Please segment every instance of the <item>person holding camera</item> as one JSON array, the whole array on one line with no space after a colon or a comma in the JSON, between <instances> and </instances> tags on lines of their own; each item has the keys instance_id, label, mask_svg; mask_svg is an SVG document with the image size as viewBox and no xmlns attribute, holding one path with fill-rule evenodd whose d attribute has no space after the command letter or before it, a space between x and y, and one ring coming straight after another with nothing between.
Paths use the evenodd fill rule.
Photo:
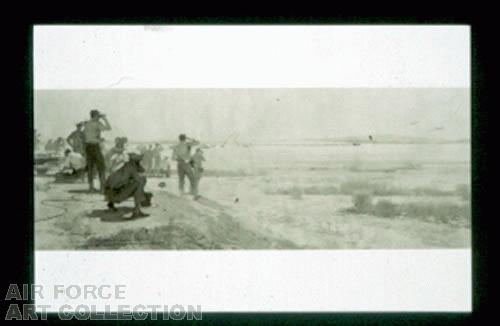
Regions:
<instances>
[{"instance_id":1,"label":"person holding camera","mask_svg":"<svg viewBox=\"0 0 500 326\"><path fill-rule=\"evenodd\" d=\"M101 140L101 132L111 130L111 127L105 115L100 113L98 110L91 110L90 115L91 119L85 122L83 131L85 142L85 151L87 163L87 167L89 188L89 192L97 192L93 184L94 174L96 168L99 176L100 188L102 193L105 181L105 162L101 148L100 142Z\"/></svg>"},{"instance_id":2,"label":"person holding camera","mask_svg":"<svg viewBox=\"0 0 500 326\"><path fill-rule=\"evenodd\" d=\"M194 176L192 166L190 165L191 157L191 151L190 153L192 147L199 144L199 142L193 139L189 138L184 134L180 134L179 137L179 143L173 147L172 160L177 161L178 185L180 194L185 194L184 189L185 181L185 177L187 177L190 183L191 189L191 194L195 187L194 182Z\"/></svg>"}]
</instances>

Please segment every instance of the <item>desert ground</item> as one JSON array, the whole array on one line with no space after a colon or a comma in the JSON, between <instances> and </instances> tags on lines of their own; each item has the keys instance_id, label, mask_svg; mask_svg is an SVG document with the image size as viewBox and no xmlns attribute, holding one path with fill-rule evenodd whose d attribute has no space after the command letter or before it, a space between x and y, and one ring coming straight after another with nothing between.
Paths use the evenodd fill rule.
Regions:
<instances>
[{"instance_id":1,"label":"desert ground","mask_svg":"<svg viewBox=\"0 0 500 326\"><path fill-rule=\"evenodd\" d=\"M373 144L324 146L320 144L310 145L229 146L205 149L205 172L200 185L202 198L198 201L178 194L175 168L170 178L149 177L146 190L153 193L152 206L142 209L151 216L134 220L124 219L123 215L130 215L133 204L131 200L118 205L119 211L114 213L107 211L103 195L86 193L87 185L84 181L68 184L56 184L51 177L35 176L35 246L37 250L89 250L177 249L182 250L205 249L354 249L469 248L471 216L470 206L470 148L468 144L455 144Z\"/></svg>"}]
</instances>

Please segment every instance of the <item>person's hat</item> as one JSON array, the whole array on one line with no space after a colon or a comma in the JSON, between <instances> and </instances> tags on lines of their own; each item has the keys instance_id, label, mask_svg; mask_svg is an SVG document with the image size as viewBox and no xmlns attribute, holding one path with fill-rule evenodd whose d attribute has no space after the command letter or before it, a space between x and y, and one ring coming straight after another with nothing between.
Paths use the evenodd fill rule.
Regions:
<instances>
[{"instance_id":1,"label":"person's hat","mask_svg":"<svg viewBox=\"0 0 500 326\"><path fill-rule=\"evenodd\" d=\"M94 109L95 110L91 110L90 113L91 116L99 116L101 114L98 110Z\"/></svg>"},{"instance_id":2,"label":"person's hat","mask_svg":"<svg viewBox=\"0 0 500 326\"><path fill-rule=\"evenodd\" d=\"M129 157L129 158L131 161L135 161L137 162L142 160L143 156L143 155L135 151L133 151L128 153Z\"/></svg>"}]
</instances>

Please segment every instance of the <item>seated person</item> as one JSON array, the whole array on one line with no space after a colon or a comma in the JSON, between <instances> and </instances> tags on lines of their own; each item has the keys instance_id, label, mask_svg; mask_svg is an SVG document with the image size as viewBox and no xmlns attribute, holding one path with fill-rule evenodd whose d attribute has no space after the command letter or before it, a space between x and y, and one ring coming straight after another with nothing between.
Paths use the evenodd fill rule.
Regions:
<instances>
[{"instance_id":1,"label":"seated person","mask_svg":"<svg viewBox=\"0 0 500 326\"><path fill-rule=\"evenodd\" d=\"M142 217L150 216L145 214L140 210L141 206L150 206L150 202L152 194L143 192L146 182L146 177L140 174L144 173L144 169L141 165L142 155L134 153L129 153L129 159L125 164L110 175L107 179L104 186L104 194L110 210L116 211L114 204L122 202L131 197L134 197L134 210L131 218Z\"/></svg>"},{"instance_id":2,"label":"seated person","mask_svg":"<svg viewBox=\"0 0 500 326\"><path fill-rule=\"evenodd\" d=\"M66 149L64 153L64 157L62 163L60 167L60 171L55 175L56 179L56 182L65 181L75 180L84 175L86 171L86 160L81 154L76 152L72 152L70 149Z\"/></svg>"}]
</instances>

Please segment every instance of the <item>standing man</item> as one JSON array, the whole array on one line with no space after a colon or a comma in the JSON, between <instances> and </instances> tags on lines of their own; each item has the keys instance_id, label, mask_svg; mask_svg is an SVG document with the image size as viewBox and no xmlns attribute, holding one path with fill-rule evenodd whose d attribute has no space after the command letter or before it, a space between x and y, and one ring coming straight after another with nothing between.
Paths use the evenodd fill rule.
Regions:
<instances>
[{"instance_id":1,"label":"standing man","mask_svg":"<svg viewBox=\"0 0 500 326\"><path fill-rule=\"evenodd\" d=\"M72 147L73 152L78 153L82 155L85 155L85 150L84 146L85 142L84 138L84 134L82 130L84 122L79 122L76 126L77 129L72 132L66 139L67 143Z\"/></svg>"},{"instance_id":2,"label":"standing man","mask_svg":"<svg viewBox=\"0 0 500 326\"><path fill-rule=\"evenodd\" d=\"M203 171L203 161L205 161L205 159L203 155L203 152L201 148L197 148L196 152L195 153L192 157L190 162L192 167L194 182L193 180L193 185L191 193L194 197L195 201L201 197L199 194L199 184Z\"/></svg>"},{"instance_id":3,"label":"standing man","mask_svg":"<svg viewBox=\"0 0 500 326\"><path fill-rule=\"evenodd\" d=\"M64 139L65 138L59 137L56 140L55 148L57 155L62 154L64 154L65 146L66 148L66 143Z\"/></svg>"},{"instance_id":4,"label":"standing man","mask_svg":"<svg viewBox=\"0 0 500 326\"><path fill-rule=\"evenodd\" d=\"M101 132L111 130L111 127L105 115L100 113L98 110L92 110L90 113L91 120L85 122L83 131L85 142L85 151L87 163L89 190L90 192L94 192L98 191L94 187L93 182L95 167L99 175L100 187L102 193L105 181L105 163L100 144L101 140Z\"/></svg>"},{"instance_id":5,"label":"standing man","mask_svg":"<svg viewBox=\"0 0 500 326\"><path fill-rule=\"evenodd\" d=\"M153 170L156 172L160 172L161 168L162 168L161 163L161 153L163 150L163 148L160 143L156 143L153 152Z\"/></svg>"},{"instance_id":6,"label":"standing man","mask_svg":"<svg viewBox=\"0 0 500 326\"><path fill-rule=\"evenodd\" d=\"M145 150L143 156L144 154L144 160L143 158L145 165L145 169L146 173L151 173L153 168L153 154L154 156L153 150L153 146L150 144Z\"/></svg>"},{"instance_id":7,"label":"standing man","mask_svg":"<svg viewBox=\"0 0 500 326\"><path fill-rule=\"evenodd\" d=\"M181 134L179 137L179 143L173 147L172 161L173 160L177 161L177 170L179 181L179 190L180 194L184 194L184 190L185 178L187 175L191 188L191 192L194 188L194 177L191 165L190 164L191 157L190 153L191 147L198 144L199 142L193 139L187 138L185 134Z\"/></svg>"},{"instance_id":8,"label":"standing man","mask_svg":"<svg viewBox=\"0 0 500 326\"><path fill-rule=\"evenodd\" d=\"M34 130L35 136L35 150L38 150L40 145L41 145L41 135L36 129Z\"/></svg>"}]
</instances>

